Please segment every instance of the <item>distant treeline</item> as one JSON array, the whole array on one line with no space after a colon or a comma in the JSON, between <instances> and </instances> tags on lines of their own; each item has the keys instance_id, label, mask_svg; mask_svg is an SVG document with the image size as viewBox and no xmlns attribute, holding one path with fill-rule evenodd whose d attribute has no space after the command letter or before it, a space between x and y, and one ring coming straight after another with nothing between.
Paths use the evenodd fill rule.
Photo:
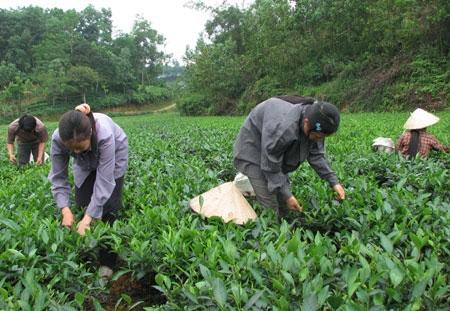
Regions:
<instances>
[{"instance_id":1,"label":"distant treeline","mask_svg":"<svg viewBox=\"0 0 450 311\"><path fill-rule=\"evenodd\" d=\"M274 95L293 93L312 96L335 103L342 109L352 111L379 111L408 110L419 106L431 109L441 109L449 106L450 84L450 65L448 61L450 49L450 2L446 0L331 0L327 1L307 0L256 0L247 8L225 4L219 7L210 7L201 2L191 3L194 7L211 12L212 17L206 25L204 38L198 41L196 48L187 54L186 93L177 105L184 114L245 114L260 101Z\"/></svg>"},{"instance_id":2,"label":"distant treeline","mask_svg":"<svg viewBox=\"0 0 450 311\"><path fill-rule=\"evenodd\" d=\"M442 109L449 106L450 88L450 2L445 0L331 0L327 1L307 0L256 0L246 8L226 3L214 8L202 2L190 1L192 9L208 11L211 15L196 46L185 53L185 68L174 62L169 66L170 56L161 51L165 39L143 18L138 16L130 33L112 34L111 10L107 9L97 10L90 5L81 11L42 8L33 6L8 10L0 9L0 119L9 119L25 111L47 114L63 111L85 99L99 109L113 106L153 104L174 99L183 115L216 115L245 114L260 101L275 95L295 93L329 101L348 111L387 111L410 110L418 106L430 109Z\"/></svg>"},{"instance_id":3,"label":"distant treeline","mask_svg":"<svg viewBox=\"0 0 450 311\"><path fill-rule=\"evenodd\" d=\"M30 111L41 114L63 111L82 101L87 100L99 108L130 104L146 104L168 99L172 96L171 91L159 77L170 56L165 54L160 49L166 39L151 27L151 23L137 16L130 33L120 33L113 38L112 29L111 11L107 9L97 10L91 6L86 7L83 11L51 9L30 6L10 10L0 9L0 118L10 118L26 111Z\"/></svg>"}]
</instances>

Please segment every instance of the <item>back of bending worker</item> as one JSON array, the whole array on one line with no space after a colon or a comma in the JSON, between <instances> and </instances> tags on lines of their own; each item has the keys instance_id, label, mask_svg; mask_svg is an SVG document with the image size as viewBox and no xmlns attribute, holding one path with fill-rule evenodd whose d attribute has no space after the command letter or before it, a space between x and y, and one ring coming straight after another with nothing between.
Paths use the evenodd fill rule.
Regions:
<instances>
[{"instance_id":1,"label":"back of bending worker","mask_svg":"<svg viewBox=\"0 0 450 311\"><path fill-rule=\"evenodd\" d=\"M44 153L46 141L48 140L48 132L42 121L35 117L29 114L25 114L21 118L17 119L10 123L8 127L7 148L10 162L15 163L17 160L14 154L14 142L17 138L19 165L23 165L29 163L30 159L30 154L32 154L35 162L40 166L44 161Z\"/></svg>"},{"instance_id":2,"label":"back of bending worker","mask_svg":"<svg viewBox=\"0 0 450 311\"><path fill-rule=\"evenodd\" d=\"M324 138L336 132L340 122L340 115L338 109L332 104L311 99L302 104L297 104L296 97L303 98L300 96L291 95L271 98L261 103L254 108L243 123L234 146L234 167L247 176L256 194L257 201L266 209L271 209L277 212L280 219L286 211L279 208L286 206L290 209L301 212L303 208L291 192L288 173L294 171L306 160L321 178L327 180L330 185L337 193L337 199L345 200L345 191L340 184L325 155Z\"/></svg>"}]
</instances>

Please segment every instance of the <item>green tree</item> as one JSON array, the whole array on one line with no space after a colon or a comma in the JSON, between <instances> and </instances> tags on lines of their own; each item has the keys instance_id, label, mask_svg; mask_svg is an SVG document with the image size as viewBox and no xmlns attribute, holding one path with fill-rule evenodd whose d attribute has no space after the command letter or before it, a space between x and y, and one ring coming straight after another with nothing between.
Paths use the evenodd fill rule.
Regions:
<instances>
[{"instance_id":1,"label":"green tree","mask_svg":"<svg viewBox=\"0 0 450 311\"><path fill-rule=\"evenodd\" d=\"M19 71L15 65L16 64L7 63L3 60L0 65L0 90L4 89L7 85L17 77L21 76L21 72Z\"/></svg>"},{"instance_id":2,"label":"green tree","mask_svg":"<svg viewBox=\"0 0 450 311\"><path fill-rule=\"evenodd\" d=\"M127 48L122 48L119 55L116 55L113 53L110 54L112 64L113 64L115 74L111 80L113 87L120 90L124 93L131 88L135 80L135 76L133 74L133 68L131 62L131 51Z\"/></svg>"},{"instance_id":3,"label":"green tree","mask_svg":"<svg viewBox=\"0 0 450 311\"><path fill-rule=\"evenodd\" d=\"M230 5L225 1L218 7L214 7L209 5L204 2L200 1L197 2L191 1L188 6L195 9L209 12L211 14L212 18L207 21L205 25L205 30L210 40L215 43L224 43L228 40L233 40L236 44L236 52L240 55L244 54L244 47L242 41L242 33L245 16L245 11L237 6L235 5Z\"/></svg>"},{"instance_id":4,"label":"green tree","mask_svg":"<svg viewBox=\"0 0 450 311\"><path fill-rule=\"evenodd\" d=\"M92 5L90 5L80 12L80 20L77 26L77 30L83 39L89 42L95 42L101 45L110 45L112 41L112 13L110 9L106 9L102 8L101 11L97 11Z\"/></svg>"},{"instance_id":5,"label":"green tree","mask_svg":"<svg viewBox=\"0 0 450 311\"><path fill-rule=\"evenodd\" d=\"M236 109L237 104L237 100L243 91L242 75L240 68L240 59L236 52L236 44L233 40L228 40L223 43L207 45L204 41L199 40L195 51L189 57L189 62L186 67L187 87L190 92L195 93L202 92L210 104L210 114L225 114Z\"/></svg>"},{"instance_id":6,"label":"green tree","mask_svg":"<svg viewBox=\"0 0 450 311\"><path fill-rule=\"evenodd\" d=\"M69 82L67 76L66 70L67 66L67 60L61 59L55 59L49 63L46 70L39 73L36 78L38 82L43 93L47 95L51 100L53 106L55 106L56 100L60 97L62 97L66 94L72 93L76 91L75 87L68 84Z\"/></svg>"},{"instance_id":7,"label":"green tree","mask_svg":"<svg viewBox=\"0 0 450 311\"><path fill-rule=\"evenodd\" d=\"M86 95L89 90L95 90L98 86L99 80L99 76L97 72L88 67L82 66L72 66L67 72L67 81L68 85L72 86L80 96L80 99L84 102L86 102Z\"/></svg>"},{"instance_id":8,"label":"green tree","mask_svg":"<svg viewBox=\"0 0 450 311\"><path fill-rule=\"evenodd\" d=\"M46 30L42 40L33 47L33 56L37 65L39 66L43 66L42 70L45 70L47 64L55 59L61 59L68 60L72 58L73 54L73 46L76 39L76 35L75 31L76 27L79 22L79 14L74 10L69 10L65 12L62 9L50 9L46 25Z\"/></svg>"},{"instance_id":9,"label":"green tree","mask_svg":"<svg viewBox=\"0 0 450 311\"><path fill-rule=\"evenodd\" d=\"M167 56L162 52L158 50L158 47L163 44L165 40L163 36L157 33L157 31L151 28L151 23L139 16L134 23L131 35L133 38L133 49L131 50L133 59L133 64L135 71L140 77L140 84L150 84L162 71L162 66Z\"/></svg>"},{"instance_id":10,"label":"green tree","mask_svg":"<svg viewBox=\"0 0 450 311\"><path fill-rule=\"evenodd\" d=\"M45 32L46 17L42 8L29 6L29 7L20 9L16 11L13 11L9 17L9 27L7 27L7 47L4 61L15 64L20 71L29 72L33 69L34 65L32 54L32 48L41 41Z\"/></svg>"},{"instance_id":11,"label":"green tree","mask_svg":"<svg viewBox=\"0 0 450 311\"><path fill-rule=\"evenodd\" d=\"M32 84L31 84L30 80L23 80L17 77L15 82L10 82L9 85L5 88L4 93L5 104L12 103L13 106L16 107L16 112L19 114L23 113L22 104L24 99L27 98L29 93L31 93L31 88Z\"/></svg>"}]
</instances>

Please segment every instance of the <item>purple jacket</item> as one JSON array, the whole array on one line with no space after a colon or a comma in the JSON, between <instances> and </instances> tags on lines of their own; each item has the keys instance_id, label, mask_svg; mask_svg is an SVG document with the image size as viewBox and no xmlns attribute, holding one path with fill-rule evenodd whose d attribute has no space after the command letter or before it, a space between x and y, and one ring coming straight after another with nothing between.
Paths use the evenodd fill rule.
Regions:
<instances>
[{"instance_id":1,"label":"purple jacket","mask_svg":"<svg viewBox=\"0 0 450 311\"><path fill-rule=\"evenodd\" d=\"M65 147L60 138L58 127L54 132L52 136L51 154L52 166L48 178L52 185L51 190L57 202L58 208L70 207L70 202L71 188L68 181L68 169L70 156L73 156L72 167L75 187L80 188L85 180L92 171L96 170L96 177L92 197L85 213L94 218L101 218L103 210L103 206L109 199L115 187L115 180L125 175L128 163L128 138L122 129L109 117L100 113L94 113L97 137L97 150L96 155L90 148L85 152L78 154L71 151Z\"/></svg>"}]
</instances>

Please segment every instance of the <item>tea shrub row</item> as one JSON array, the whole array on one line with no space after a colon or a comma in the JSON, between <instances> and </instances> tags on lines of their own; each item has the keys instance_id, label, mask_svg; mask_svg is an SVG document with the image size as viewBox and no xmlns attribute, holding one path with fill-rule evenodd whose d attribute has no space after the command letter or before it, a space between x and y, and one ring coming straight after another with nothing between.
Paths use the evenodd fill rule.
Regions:
<instances>
[{"instance_id":1,"label":"tea shrub row","mask_svg":"<svg viewBox=\"0 0 450 311\"><path fill-rule=\"evenodd\" d=\"M408 114L361 114L343 115L340 131L326 141L328 157L347 193L347 199L342 202L335 201L333 192L305 162L291 177L292 190L303 206L304 214L293 213L279 226L272 211L263 211L253 199L249 199L259 216L255 221L240 227L214 218L207 219L192 212L188 204L191 198L233 178L237 173L232 164L233 143L244 118L227 117L189 118L167 113L163 115L116 118L130 138L130 163L125 182L121 218L111 229L98 222L84 238L60 226L61 217L46 178L51 165L21 168L9 164L6 151L0 157L0 310L78 310L84 308L89 297L98 310L102 309L97 298L108 290L108 284L98 279L95 272L98 243L110 243L119 255L122 265L115 278L129 271L144 284L161 295L145 301L139 307L147 310L330 310L450 310L450 195L450 155L438 151L426 159L415 159L409 162L396 155L374 153L370 148L373 139L380 136L398 138ZM450 111L439 114L442 121L428 129L445 144L450 145L448 134ZM56 127L56 123L49 123L50 132Z\"/></svg>"}]
</instances>

